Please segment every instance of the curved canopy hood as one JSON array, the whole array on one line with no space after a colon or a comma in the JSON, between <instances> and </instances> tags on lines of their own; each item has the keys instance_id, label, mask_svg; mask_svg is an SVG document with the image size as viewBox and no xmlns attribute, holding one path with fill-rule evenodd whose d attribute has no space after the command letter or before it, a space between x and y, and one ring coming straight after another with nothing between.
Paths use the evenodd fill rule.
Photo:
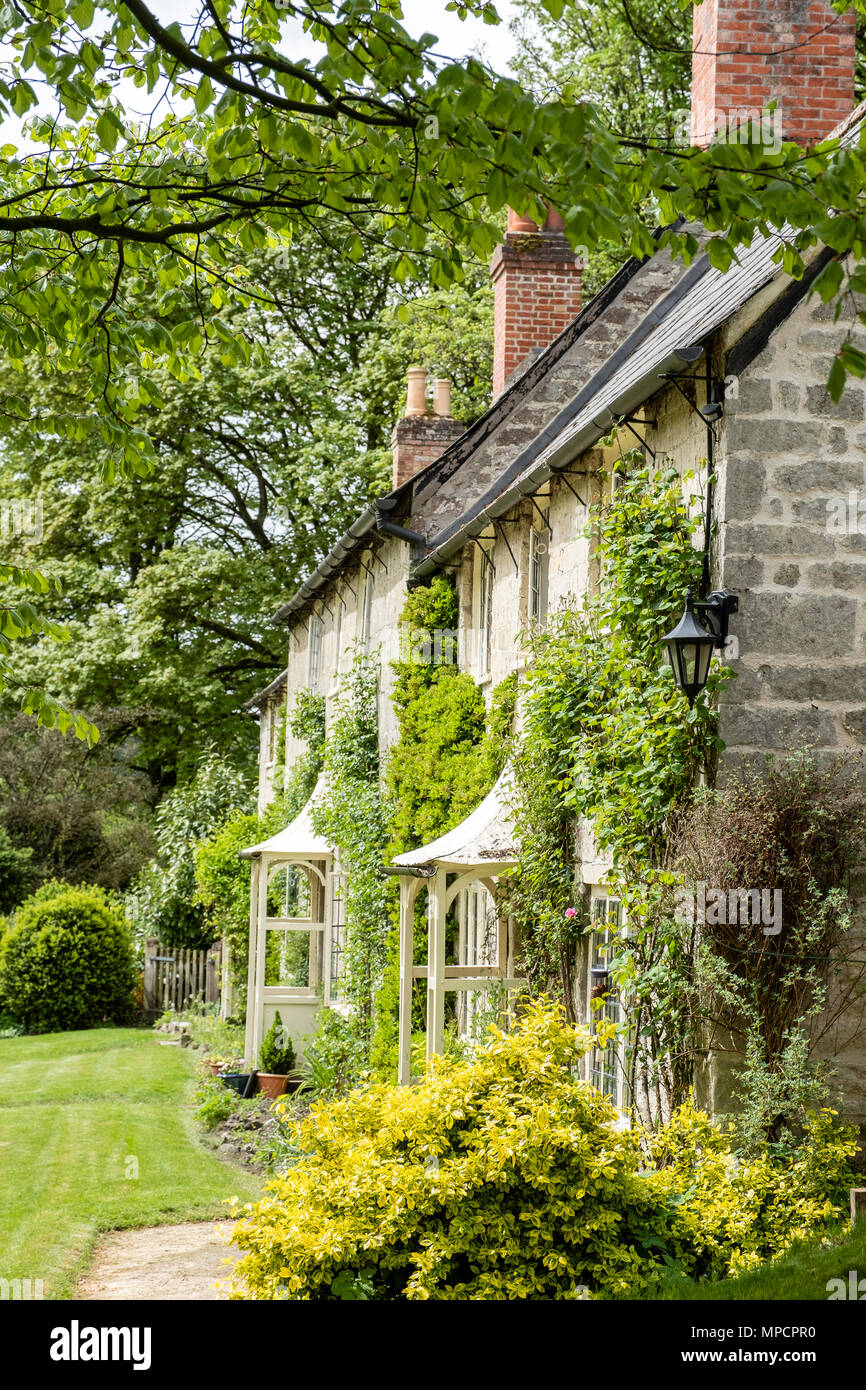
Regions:
<instances>
[{"instance_id":1,"label":"curved canopy hood","mask_svg":"<svg viewBox=\"0 0 866 1390\"><path fill-rule=\"evenodd\" d=\"M448 869L462 870L494 864L500 869L517 865L519 852L509 806L509 794L513 779L510 767L506 766L492 789L474 811L456 827L423 846L395 857L391 865L396 871L438 866Z\"/></svg>"},{"instance_id":2,"label":"curved canopy hood","mask_svg":"<svg viewBox=\"0 0 866 1390\"><path fill-rule=\"evenodd\" d=\"M289 862L298 862L327 859L333 856L333 849L326 839L315 831L312 820L312 808L324 799L326 788L325 774L321 774L309 799L297 816L283 829L271 837L240 852L241 857L250 859L267 856Z\"/></svg>"}]
</instances>

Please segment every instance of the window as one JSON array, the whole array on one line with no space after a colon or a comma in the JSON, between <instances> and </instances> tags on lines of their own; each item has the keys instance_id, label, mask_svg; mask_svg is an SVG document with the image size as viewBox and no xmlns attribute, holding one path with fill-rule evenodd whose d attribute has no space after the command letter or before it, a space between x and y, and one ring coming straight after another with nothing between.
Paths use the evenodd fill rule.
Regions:
<instances>
[{"instance_id":1,"label":"window","mask_svg":"<svg viewBox=\"0 0 866 1390\"><path fill-rule=\"evenodd\" d=\"M278 718L282 706L269 702L265 707L264 714L266 725L268 757L267 762L273 762L275 758Z\"/></svg>"},{"instance_id":2,"label":"window","mask_svg":"<svg viewBox=\"0 0 866 1390\"><path fill-rule=\"evenodd\" d=\"M270 870L268 880L267 915L263 924L265 937L263 985L266 999L279 1000L310 995L322 979L322 936L325 924L321 921L322 894L319 876L305 865L277 864Z\"/></svg>"},{"instance_id":3,"label":"window","mask_svg":"<svg viewBox=\"0 0 866 1390\"><path fill-rule=\"evenodd\" d=\"M332 913L330 935L330 948L329 993L328 1004L339 1004L341 997L345 947L345 910L346 874L334 870L332 874Z\"/></svg>"},{"instance_id":4,"label":"window","mask_svg":"<svg viewBox=\"0 0 866 1390\"><path fill-rule=\"evenodd\" d=\"M529 618L539 626L544 624L547 612L548 571L550 532L548 527L539 528L534 525L530 530L529 563Z\"/></svg>"},{"instance_id":5,"label":"window","mask_svg":"<svg viewBox=\"0 0 866 1390\"><path fill-rule=\"evenodd\" d=\"M478 662L479 674L483 675L490 672L492 636L492 609L493 587L495 572L494 566L487 552L482 550L480 556L480 565L478 575L479 588L478 613Z\"/></svg>"},{"instance_id":6,"label":"window","mask_svg":"<svg viewBox=\"0 0 866 1390\"><path fill-rule=\"evenodd\" d=\"M498 915L492 899L484 883L476 882L467 887L460 896L458 908L459 935L458 962L465 965L487 966L496 964ZM499 1000L493 991L487 989L460 991L457 1003L460 1030L463 1035L480 1040L486 1036L487 1024L492 1021L491 1008L498 1014Z\"/></svg>"},{"instance_id":7,"label":"window","mask_svg":"<svg viewBox=\"0 0 866 1390\"><path fill-rule=\"evenodd\" d=\"M358 638L361 644L365 646L369 643L372 627L372 605L374 593L374 574L372 570L363 565L361 573L362 577Z\"/></svg>"},{"instance_id":8,"label":"window","mask_svg":"<svg viewBox=\"0 0 866 1390\"><path fill-rule=\"evenodd\" d=\"M321 659L321 649L323 625L320 616L312 615L310 619L309 630L309 647L308 686L312 692L318 691Z\"/></svg>"},{"instance_id":9,"label":"window","mask_svg":"<svg viewBox=\"0 0 866 1390\"><path fill-rule=\"evenodd\" d=\"M621 1023L624 1017L621 1004L609 976L610 964L616 953L621 924L621 904L616 900L601 896L593 898L592 909L593 928L589 940L589 959L587 1003L589 1021L593 1025L599 1022ZM627 1060L623 1038L618 1037L604 1049L593 1047L589 1057L589 1081L621 1110L627 1105L625 1081Z\"/></svg>"},{"instance_id":10,"label":"window","mask_svg":"<svg viewBox=\"0 0 866 1390\"><path fill-rule=\"evenodd\" d=\"M335 630L335 671L338 676L342 673L343 655L343 633L345 609L345 604L342 596L338 596L336 603Z\"/></svg>"}]
</instances>

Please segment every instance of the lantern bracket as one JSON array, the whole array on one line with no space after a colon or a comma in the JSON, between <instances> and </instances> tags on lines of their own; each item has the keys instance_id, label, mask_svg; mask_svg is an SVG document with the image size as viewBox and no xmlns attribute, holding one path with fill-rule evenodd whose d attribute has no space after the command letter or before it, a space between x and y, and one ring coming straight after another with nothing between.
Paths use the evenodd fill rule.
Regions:
<instances>
[{"instance_id":1,"label":"lantern bracket","mask_svg":"<svg viewBox=\"0 0 866 1390\"><path fill-rule=\"evenodd\" d=\"M739 596L723 590L712 591L706 600L694 601L694 608L703 618L718 647L724 647L727 640L729 619L732 614L736 614L739 609Z\"/></svg>"}]
</instances>

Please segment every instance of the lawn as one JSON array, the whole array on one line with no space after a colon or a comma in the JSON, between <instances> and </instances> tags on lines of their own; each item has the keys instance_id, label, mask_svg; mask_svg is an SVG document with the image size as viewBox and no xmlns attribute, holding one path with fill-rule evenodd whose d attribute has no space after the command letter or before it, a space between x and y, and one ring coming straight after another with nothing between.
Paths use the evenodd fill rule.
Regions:
<instances>
[{"instance_id":1,"label":"lawn","mask_svg":"<svg viewBox=\"0 0 866 1390\"><path fill-rule=\"evenodd\" d=\"M96 1030L0 1040L0 1278L42 1278L46 1297L69 1297L100 1231L224 1216L224 1199L235 1195L247 1201L257 1197L261 1183L252 1175L224 1163L198 1141L187 1101L196 1073L191 1052L161 1045L153 1033L131 1029Z\"/></svg>"},{"instance_id":2,"label":"lawn","mask_svg":"<svg viewBox=\"0 0 866 1390\"><path fill-rule=\"evenodd\" d=\"M796 1247L784 1258L744 1274L737 1278L699 1285L690 1280L670 1281L661 1292L662 1300L709 1301L779 1301L798 1300L826 1302L830 1296L827 1288L828 1280L842 1278L848 1291L850 1270L859 1271L858 1280L866 1269L866 1223L859 1223L854 1232L847 1226L841 1228L830 1246L815 1242Z\"/></svg>"}]
</instances>

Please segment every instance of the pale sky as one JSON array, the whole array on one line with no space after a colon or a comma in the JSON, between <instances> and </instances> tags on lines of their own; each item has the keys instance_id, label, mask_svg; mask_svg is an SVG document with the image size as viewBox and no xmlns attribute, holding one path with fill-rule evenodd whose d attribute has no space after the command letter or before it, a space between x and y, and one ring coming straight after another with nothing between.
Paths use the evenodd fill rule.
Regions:
<instances>
[{"instance_id":1,"label":"pale sky","mask_svg":"<svg viewBox=\"0 0 866 1390\"><path fill-rule=\"evenodd\" d=\"M446 10L446 0L402 0L405 27L415 38L426 32L437 34L439 41L435 50L454 60L472 54L481 57L497 71L505 72L515 44L507 23L516 10L512 0L494 0L502 21L499 26L490 26L470 16L464 21ZM164 24L188 21L198 12L197 0L151 0L151 8ZM284 25L286 51L293 57L314 57L316 47L299 25ZM144 90L124 81L117 89L129 112L145 116L154 104ZM11 113L0 125L0 142L7 139L22 148L34 148L29 141L21 139L21 121ZM7 46L0 44L0 60L10 52ZM40 109L53 109L54 103L52 99L44 107L40 104Z\"/></svg>"}]
</instances>

